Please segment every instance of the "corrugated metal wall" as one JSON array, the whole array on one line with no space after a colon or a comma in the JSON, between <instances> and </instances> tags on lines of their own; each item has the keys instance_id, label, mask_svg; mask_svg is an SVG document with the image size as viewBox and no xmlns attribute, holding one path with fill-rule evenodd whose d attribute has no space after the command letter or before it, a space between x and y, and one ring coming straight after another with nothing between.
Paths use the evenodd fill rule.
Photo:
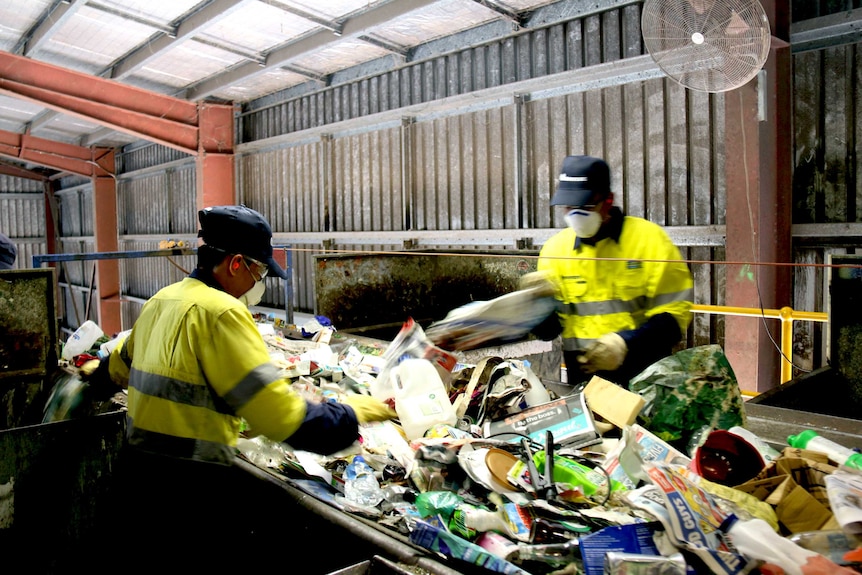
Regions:
<instances>
[{"instance_id":1,"label":"corrugated metal wall","mask_svg":"<svg viewBox=\"0 0 862 575\"><path fill-rule=\"evenodd\" d=\"M46 248L45 236L46 232L45 219L46 209L44 184L40 181L0 175L0 232L10 238L16 246L17 254L14 270L32 267L32 256L44 252Z\"/></svg>"},{"instance_id":2,"label":"corrugated metal wall","mask_svg":"<svg viewBox=\"0 0 862 575\"><path fill-rule=\"evenodd\" d=\"M799 53L794 56L793 94L794 126L793 224L810 224L807 228L811 234L818 234L818 224L862 221L862 172L860 148L862 144L862 92L859 87L862 76L862 44L853 44ZM827 311L828 269L820 266L827 263L831 254L857 253L860 246L859 237L848 230L847 238L815 236L796 243L794 261L807 265L794 268L795 295L794 306L799 309ZM828 339L823 326L799 324L795 334L795 361L809 369L823 363Z\"/></svg>"}]
</instances>

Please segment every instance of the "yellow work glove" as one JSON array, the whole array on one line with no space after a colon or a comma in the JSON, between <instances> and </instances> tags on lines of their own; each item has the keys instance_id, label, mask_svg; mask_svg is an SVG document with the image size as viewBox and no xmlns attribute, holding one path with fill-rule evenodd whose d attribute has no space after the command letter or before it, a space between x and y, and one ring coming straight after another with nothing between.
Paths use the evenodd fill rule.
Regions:
<instances>
[{"instance_id":1,"label":"yellow work glove","mask_svg":"<svg viewBox=\"0 0 862 575\"><path fill-rule=\"evenodd\" d=\"M82 380L86 380L92 376L95 371L99 368L100 364L100 360L94 359L86 362L80 366L79 370L79 374Z\"/></svg>"},{"instance_id":2,"label":"yellow work glove","mask_svg":"<svg viewBox=\"0 0 862 575\"><path fill-rule=\"evenodd\" d=\"M342 401L353 409L357 417L358 421L362 424L377 421L383 421L397 418L397 413L387 404L371 396L357 394L348 396Z\"/></svg>"},{"instance_id":3,"label":"yellow work glove","mask_svg":"<svg viewBox=\"0 0 862 575\"><path fill-rule=\"evenodd\" d=\"M602 336L585 350L583 354L577 358L582 372L588 374L592 374L598 371L613 371L617 369L622 365L627 353L627 345L621 336L616 333L609 333Z\"/></svg>"},{"instance_id":4,"label":"yellow work glove","mask_svg":"<svg viewBox=\"0 0 862 575\"><path fill-rule=\"evenodd\" d=\"M546 271L538 271L525 274L519 279L518 290L536 289L539 296L553 296L557 293L556 286L552 279L552 274Z\"/></svg>"}]
</instances>

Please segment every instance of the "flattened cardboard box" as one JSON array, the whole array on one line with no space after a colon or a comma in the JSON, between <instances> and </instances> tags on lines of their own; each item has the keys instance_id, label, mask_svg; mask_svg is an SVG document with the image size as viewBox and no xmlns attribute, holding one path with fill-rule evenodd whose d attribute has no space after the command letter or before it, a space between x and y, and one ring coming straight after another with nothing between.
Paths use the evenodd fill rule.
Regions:
<instances>
[{"instance_id":1,"label":"flattened cardboard box","mask_svg":"<svg viewBox=\"0 0 862 575\"><path fill-rule=\"evenodd\" d=\"M788 447L784 449L780 457L762 471L755 478L735 487L773 506L783 531L790 534L808 531L840 529L840 526L834 517L829 504L824 481L825 477L838 469L828 463L828 458L822 453Z\"/></svg>"}]
</instances>

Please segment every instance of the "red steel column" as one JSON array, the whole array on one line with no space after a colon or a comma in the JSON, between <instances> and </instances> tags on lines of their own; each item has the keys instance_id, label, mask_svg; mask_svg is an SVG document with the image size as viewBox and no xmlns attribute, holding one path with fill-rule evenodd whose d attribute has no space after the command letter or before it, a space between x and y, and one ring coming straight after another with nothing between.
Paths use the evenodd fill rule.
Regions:
<instances>
[{"instance_id":1,"label":"red steel column","mask_svg":"<svg viewBox=\"0 0 862 575\"><path fill-rule=\"evenodd\" d=\"M755 79L744 86L725 94L727 211L726 216L726 261L746 262L740 265L728 265L726 271L726 303L730 306L778 309L792 304L792 270L791 266L757 265L767 263L792 263L792 125L792 85L790 45L785 41L788 37L789 0L765 0L763 5L769 16L773 34L769 58L766 64L764 85L759 87L760 79ZM729 316L726 318L725 351L743 390L759 393L780 385L780 324L774 320ZM763 109L758 104L759 89L764 90Z\"/></svg>"},{"instance_id":2,"label":"red steel column","mask_svg":"<svg viewBox=\"0 0 862 575\"><path fill-rule=\"evenodd\" d=\"M197 185L197 209L209 206L235 204L237 200L235 188L234 123L234 110L233 106L204 103L199 103L199 151L196 161Z\"/></svg>"},{"instance_id":3,"label":"red steel column","mask_svg":"<svg viewBox=\"0 0 862 575\"><path fill-rule=\"evenodd\" d=\"M96 148L93 151L93 159L101 169L93 177L93 212L95 248L96 252L119 252L117 199L114 158L115 154L114 149ZM104 333L109 337L123 330L120 297L119 261L115 259L95 260L97 268L96 274L99 297L99 313L98 322Z\"/></svg>"}]
</instances>

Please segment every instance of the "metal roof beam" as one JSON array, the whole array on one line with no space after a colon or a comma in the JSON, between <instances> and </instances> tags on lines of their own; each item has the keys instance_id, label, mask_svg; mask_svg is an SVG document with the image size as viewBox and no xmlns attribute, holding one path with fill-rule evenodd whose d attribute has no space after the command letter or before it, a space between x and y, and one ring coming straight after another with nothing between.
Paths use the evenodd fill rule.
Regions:
<instances>
[{"instance_id":1,"label":"metal roof beam","mask_svg":"<svg viewBox=\"0 0 862 575\"><path fill-rule=\"evenodd\" d=\"M107 77L114 79L121 79L144 67L147 63L160 56L167 50L195 36L216 22L230 15L253 0L215 0L182 21L176 28L174 38L163 34L144 43L128 54L113 64Z\"/></svg>"},{"instance_id":2,"label":"metal roof beam","mask_svg":"<svg viewBox=\"0 0 862 575\"><path fill-rule=\"evenodd\" d=\"M862 7L826 16L814 18L795 23L791 25L790 39L791 49L794 54L802 52L858 43L862 38Z\"/></svg>"},{"instance_id":3,"label":"metal roof beam","mask_svg":"<svg viewBox=\"0 0 862 575\"><path fill-rule=\"evenodd\" d=\"M404 59L409 55L410 49L390 42L385 41L377 37L370 35L358 35L358 39L392 53Z\"/></svg>"},{"instance_id":4,"label":"metal roof beam","mask_svg":"<svg viewBox=\"0 0 862 575\"><path fill-rule=\"evenodd\" d=\"M337 41L337 37L330 30L320 30L274 50L267 55L266 66L261 67L254 63L245 63L235 67L226 72L202 81L188 88L187 97L191 100L202 99L243 80L264 73L268 70L282 66L294 58L322 48ZM341 37L356 37L365 33L372 28L407 14L434 4L436 0L401 0L380 5L345 21Z\"/></svg>"},{"instance_id":5,"label":"metal roof beam","mask_svg":"<svg viewBox=\"0 0 862 575\"><path fill-rule=\"evenodd\" d=\"M295 15L312 22L321 27L329 30L338 35L342 34L343 24L326 20L315 15L297 8L293 6L289 6L273 0L259 0L263 3L279 9L287 13Z\"/></svg>"},{"instance_id":6,"label":"metal roof beam","mask_svg":"<svg viewBox=\"0 0 862 575\"><path fill-rule=\"evenodd\" d=\"M29 56L54 35L80 8L86 4L86 0L75 0L70 2L59 2L45 12L42 18L29 30L22 37L12 50L12 53Z\"/></svg>"},{"instance_id":7,"label":"metal roof beam","mask_svg":"<svg viewBox=\"0 0 862 575\"><path fill-rule=\"evenodd\" d=\"M45 174L40 172L3 161L0 161L0 174L18 178L28 179L42 181L48 181L48 176ZM10 194L4 194L4 197L8 197Z\"/></svg>"},{"instance_id":8,"label":"metal roof beam","mask_svg":"<svg viewBox=\"0 0 862 575\"><path fill-rule=\"evenodd\" d=\"M516 30L521 28L527 16L523 16L512 10L509 10L495 3L488 0L472 0L476 3L502 16L513 24Z\"/></svg>"},{"instance_id":9,"label":"metal roof beam","mask_svg":"<svg viewBox=\"0 0 862 575\"><path fill-rule=\"evenodd\" d=\"M53 65L0 51L0 93L34 102L61 112L79 116L107 127L193 154L197 154L200 142L198 104Z\"/></svg>"},{"instance_id":10,"label":"metal roof beam","mask_svg":"<svg viewBox=\"0 0 862 575\"><path fill-rule=\"evenodd\" d=\"M114 166L105 164L102 160L105 150L92 149L16 133L0 130L0 155L14 160L23 160L42 166L87 177L101 177L110 176L114 171Z\"/></svg>"},{"instance_id":11,"label":"metal roof beam","mask_svg":"<svg viewBox=\"0 0 862 575\"><path fill-rule=\"evenodd\" d=\"M141 17L128 11L119 9L108 5L102 4L95 0L88 0L86 3L90 8L128 20L155 29L172 38L176 36L176 26L167 26L148 18Z\"/></svg>"}]
</instances>

